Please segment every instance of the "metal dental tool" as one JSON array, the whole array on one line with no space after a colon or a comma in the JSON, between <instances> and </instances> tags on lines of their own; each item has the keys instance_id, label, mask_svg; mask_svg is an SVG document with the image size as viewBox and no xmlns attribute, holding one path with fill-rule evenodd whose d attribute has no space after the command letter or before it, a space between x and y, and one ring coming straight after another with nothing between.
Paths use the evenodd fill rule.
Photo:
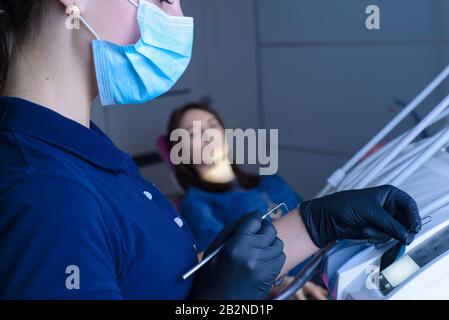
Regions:
<instances>
[{"instance_id":1,"label":"metal dental tool","mask_svg":"<svg viewBox=\"0 0 449 320\"><path fill-rule=\"evenodd\" d=\"M215 250L207 256L200 262L182 276L183 280L185 280L188 278L201 268L217 255L223 248L225 244L223 244L220 246ZM264 220L271 214L277 210L282 207L285 207L287 213L289 211L288 208L285 203L281 203L264 215L262 216L262 220Z\"/></svg>"}]
</instances>

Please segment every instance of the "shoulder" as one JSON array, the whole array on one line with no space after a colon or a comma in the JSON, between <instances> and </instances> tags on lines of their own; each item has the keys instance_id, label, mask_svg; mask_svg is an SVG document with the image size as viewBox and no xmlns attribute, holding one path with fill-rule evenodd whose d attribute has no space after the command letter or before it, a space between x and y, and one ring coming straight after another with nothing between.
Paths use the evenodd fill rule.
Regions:
<instances>
[{"instance_id":1,"label":"shoulder","mask_svg":"<svg viewBox=\"0 0 449 320\"><path fill-rule=\"evenodd\" d=\"M271 175L269 176L263 176L260 183L261 185L272 186L283 186L288 185L283 178L278 175Z\"/></svg>"},{"instance_id":2,"label":"shoulder","mask_svg":"<svg viewBox=\"0 0 449 320\"><path fill-rule=\"evenodd\" d=\"M182 200L181 207L181 212L185 215L187 215L195 213L195 215L201 214L203 212L211 210L211 205L209 199L208 193L203 191L196 188L190 188L186 193Z\"/></svg>"},{"instance_id":3,"label":"shoulder","mask_svg":"<svg viewBox=\"0 0 449 320\"><path fill-rule=\"evenodd\" d=\"M19 142L18 142L16 134L11 131L5 130L0 130L0 154L2 155L0 158L0 174L9 170L20 170L27 171L28 165L25 155Z\"/></svg>"},{"instance_id":4,"label":"shoulder","mask_svg":"<svg viewBox=\"0 0 449 320\"><path fill-rule=\"evenodd\" d=\"M73 162L69 160L72 156L47 143L42 142L38 139L14 131L0 130L0 198L7 189L15 186L11 191L25 188L31 189L38 194L45 192L59 193L64 193L64 190L80 189L85 184L79 169ZM56 187L62 183L63 187ZM86 189L82 191L88 193Z\"/></svg>"},{"instance_id":5,"label":"shoulder","mask_svg":"<svg viewBox=\"0 0 449 320\"><path fill-rule=\"evenodd\" d=\"M100 213L100 208L96 199L93 194L80 184L59 177L33 174L16 176L9 184L0 186L0 212L2 212L2 217L0 223L6 219L17 219L29 221L29 223L38 222L40 226L45 226L46 221L50 222L53 226L57 225L62 226L67 225L80 224L101 218Z\"/></svg>"},{"instance_id":6,"label":"shoulder","mask_svg":"<svg viewBox=\"0 0 449 320\"><path fill-rule=\"evenodd\" d=\"M57 147L51 143L43 141L30 135L17 131L4 129L0 131L0 161L0 175L8 174L12 172L17 173L46 172L52 174L62 173L66 176L73 170L66 160L74 157L69 153Z\"/></svg>"}]
</instances>

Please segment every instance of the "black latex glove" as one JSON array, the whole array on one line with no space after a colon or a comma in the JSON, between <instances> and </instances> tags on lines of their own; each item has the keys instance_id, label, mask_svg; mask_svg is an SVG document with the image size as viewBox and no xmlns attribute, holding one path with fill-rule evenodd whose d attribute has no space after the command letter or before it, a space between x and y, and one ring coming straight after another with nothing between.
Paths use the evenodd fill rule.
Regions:
<instances>
[{"instance_id":1,"label":"black latex glove","mask_svg":"<svg viewBox=\"0 0 449 320\"><path fill-rule=\"evenodd\" d=\"M244 217L221 232L205 252L205 257L225 242L222 251L200 270L196 275L191 295L191 299L210 300L259 300L266 299L287 258L283 252L283 243L277 236L277 231L271 223L261 219L261 213L253 213Z\"/></svg>"},{"instance_id":2,"label":"black latex glove","mask_svg":"<svg viewBox=\"0 0 449 320\"><path fill-rule=\"evenodd\" d=\"M421 229L421 220L416 202L407 193L392 186L383 186L369 189L347 191L334 194L302 203L300 209L301 215L312 240L320 249L335 241L341 239L368 239L375 244L385 242L393 238L405 244L409 244L413 241L415 236Z\"/></svg>"}]
</instances>

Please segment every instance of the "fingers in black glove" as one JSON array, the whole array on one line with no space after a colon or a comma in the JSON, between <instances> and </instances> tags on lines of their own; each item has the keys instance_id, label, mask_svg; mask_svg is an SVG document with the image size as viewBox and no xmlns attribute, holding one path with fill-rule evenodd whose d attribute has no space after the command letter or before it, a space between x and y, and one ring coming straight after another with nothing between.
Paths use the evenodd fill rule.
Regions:
<instances>
[{"instance_id":1,"label":"fingers in black glove","mask_svg":"<svg viewBox=\"0 0 449 320\"><path fill-rule=\"evenodd\" d=\"M254 239L258 240L261 247L267 247L272 245L273 243L277 238L277 231L273 224L267 220L263 220L261 224L262 225L258 233L256 234L260 235Z\"/></svg>"},{"instance_id":2,"label":"fingers in black glove","mask_svg":"<svg viewBox=\"0 0 449 320\"><path fill-rule=\"evenodd\" d=\"M367 218L367 227L363 228L363 235L369 235L368 239L373 242L387 241L392 238L404 243L409 244L414 239L414 235L408 231L405 227L388 212L380 206L377 208L373 208L372 214L368 220Z\"/></svg>"},{"instance_id":3,"label":"fingers in black glove","mask_svg":"<svg viewBox=\"0 0 449 320\"><path fill-rule=\"evenodd\" d=\"M262 222L262 215L258 212L252 212L242 217L232 224L227 226L218 234L205 251L204 256L208 255L219 247L223 244L237 231L242 232L240 231L245 231L246 227L254 228L253 230L257 229L257 231L261 228Z\"/></svg>"},{"instance_id":4,"label":"fingers in black glove","mask_svg":"<svg viewBox=\"0 0 449 320\"><path fill-rule=\"evenodd\" d=\"M384 203L384 207L388 212L392 212L394 217L397 218L400 223L405 226L406 229L415 234L418 234L421 230L422 225L418 207L414 199L405 192L395 187L391 186L384 186L383 188L387 189L387 196Z\"/></svg>"},{"instance_id":5,"label":"fingers in black glove","mask_svg":"<svg viewBox=\"0 0 449 320\"><path fill-rule=\"evenodd\" d=\"M242 299L265 299L285 263L285 257L282 240L278 239L276 230L270 222L262 220L260 213L253 213L244 217L222 232L206 251L206 255L224 243L223 250L202 269L197 273L192 290L191 299L219 299L223 300Z\"/></svg>"},{"instance_id":6,"label":"fingers in black glove","mask_svg":"<svg viewBox=\"0 0 449 320\"><path fill-rule=\"evenodd\" d=\"M315 200L303 202L300 211L307 229L314 243L321 248L336 240L343 239L368 239L373 242L384 242L393 238L405 244L410 244L421 228L421 220L416 202L407 193L393 186L382 186L374 188L361 190L354 190L337 193Z\"/></svg>"}]
</instances>

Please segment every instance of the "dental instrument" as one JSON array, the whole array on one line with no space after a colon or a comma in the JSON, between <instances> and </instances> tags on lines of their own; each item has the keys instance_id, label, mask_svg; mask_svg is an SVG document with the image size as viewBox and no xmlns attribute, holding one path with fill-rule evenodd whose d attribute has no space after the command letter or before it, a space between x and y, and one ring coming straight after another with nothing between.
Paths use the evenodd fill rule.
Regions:
<instances>
[{"instance_id":1,"label":"dental instrument","mask_svg":"<svg viewBox=\"0 0 449 320\"><path fill-rule=\"evenodd\" d=\"M200 269L217 255L223 248L225 244L222 244L216 249L214 251L204 258L203 258L201 262L196 265L188 271L183 275L182 276L183 280L187 279ZM262 220L264 220L271 214L280 208L283 207L288 211L285 212L289 211L287 206L285 203L281 203L262 216Z\"/></svg>"}]
</instances>

